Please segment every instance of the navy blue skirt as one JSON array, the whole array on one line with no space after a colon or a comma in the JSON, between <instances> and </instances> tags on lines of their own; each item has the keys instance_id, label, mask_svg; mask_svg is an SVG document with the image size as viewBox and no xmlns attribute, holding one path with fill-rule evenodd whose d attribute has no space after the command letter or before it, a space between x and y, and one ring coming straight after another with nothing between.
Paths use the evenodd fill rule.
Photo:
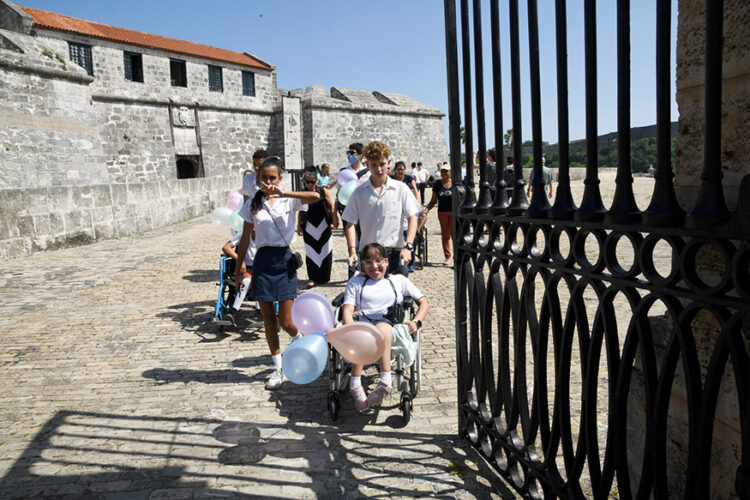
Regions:
<instances>
[{"instance_id":1,"label":"navy blue skirt","mask_svg":"<svg viewBox=\"0 0 750 500\"><path fill-rule=\"evenodd\" d=\"M296 299L297 293L297 274L294 265L291 250L287 247L261 247L257 251L253 264L253 274L251 284L254 300L261 302L268 302L290 300Z\"/></svg>"}]
</instances>

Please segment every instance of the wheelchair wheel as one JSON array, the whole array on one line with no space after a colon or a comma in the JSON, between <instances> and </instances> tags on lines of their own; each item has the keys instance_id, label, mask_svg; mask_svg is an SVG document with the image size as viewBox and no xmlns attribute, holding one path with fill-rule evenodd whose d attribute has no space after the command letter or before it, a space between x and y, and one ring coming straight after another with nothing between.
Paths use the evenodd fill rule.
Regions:
<instances>
[{"instance_id":1,"label":"wheelchair wheel","mask_svg":"<svg viewBox=\"0 0 750 500\"><path fill-rule=\"evenodd\" d=\"M341 406L339 393L335 391L329 391L327 399L327 404L328 410L332 420L336 420L338 415L339 410Z\"/></svg>"},{"instance_id":2,"label":"wheelchair wheel","mask_svg":"<svg viewBox=\"0 0 750 500\"><path fill-rule=\"evenodd\" d=\"M412 397L407 394L402 394L400 403L400 407L405 424L408 424L410 420L413 408Z\"/></svg>"},{"instance_id":3,"label":"wheelchair wheel","mask_svg":"<svg viewBox=\"0 0 750 500\"><path fill-rule=\"evenodd\" d=\"M414 340L417 346L416 358L409 370L409 385L411 396L416 397L421 386L421 332L418 332Z\"/></svg>"}]
</instances>

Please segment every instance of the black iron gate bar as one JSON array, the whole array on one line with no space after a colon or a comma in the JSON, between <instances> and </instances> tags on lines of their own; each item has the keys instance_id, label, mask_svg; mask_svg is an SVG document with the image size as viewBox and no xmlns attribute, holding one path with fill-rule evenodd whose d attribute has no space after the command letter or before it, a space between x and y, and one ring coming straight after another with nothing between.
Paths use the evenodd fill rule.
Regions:
<instances>
[{"instance_id":1,"label":"black iron gate bar","mask_svg":"<svg viewBox=\"0 0 750 500\"><path fill-rule=\"evenodd\" d=\"M750 497L750 372L745 342L750 336L750 175L743 180L735 213L727 211L721 183L721 64L723 1L706 1L706 61L704 161L699 198L687 217L676 201L670 155L670 0L656 0L657 165L651 203L642 213L634 201L630 154L630 1L617 1L618 165L614 200L608 211L602 204L597 166L596 1L584 0L587 165L581 206L576 208L571 194L569 168L566 1L555 0L558 113L559 175L555 201L551 207L544 192L541 157L541 119L537 1L527 0L534 172L531 203L526 199L522 171L522 136L518 0L509 0L511 94L515 177L510 204L506 193L501 161L497 162L494 200L487 179L480 0L460 0L464 116L461 120L455 0L444 0L452 177L460 180L460 127L463 122L466 160L473 158L473 109L477 118L477 139L480 168L479 193L475 198L474 169L467 165L466 176L454 185L454 208L458 416L461 433L524 496L584 497L584 488L597 497L607 498L616 476L619 495L625 498L674 495L667 483L667 426L670 397L678 361L682 362L688 400L688 458L684 476L686 498L708 498L714 418L722 375L730 372L736 385L741 431L741 464L735 472L735 491L741 498ZM627 405L636 354L640 353L645 389L646 432L642 464L628 464ZM495 145L503 144L499 0L490 0L495 136ZM720 327L703 384L692 321L701 310L711 314ZM604 460L600 460L596 406L597 375L604 346L609 377ZM570 399L571 351L577 337L582 364L581 421L574 439ZM656 302L662 303L671 322L670 336L658 370L649 311ZM701 252L711 248L723 271L718 282L706 282L698 269ZM660 241L671 247L671 267L666 277L658 271L653 254ZM531 341L534 372L533 398L529 406L525 352L527 334ZM593 324L589 325L583 294L588 287L598 296ZM551 398L547 386L547 343L553 343L554 392ZM617 248L625 240L634 252L632 265L626 269L619 263ZM628 317L618 316L612 304L622 294L630 309ZM597 258L590 262L585 241L593 236ZM538 277L545 292L541 304L534 301ZM562 303L556 287L565 286L571 298ZM515 347L512 367L508 351L511 337ZM492 344L499 345L498 360L492 358ZM585 465L590 485L582 485ZM641 477L631 490L632 473ZM472 74L477 97L472 98ZM534 447L538 435L543 449Z\"/></svg>"}]
</instances>

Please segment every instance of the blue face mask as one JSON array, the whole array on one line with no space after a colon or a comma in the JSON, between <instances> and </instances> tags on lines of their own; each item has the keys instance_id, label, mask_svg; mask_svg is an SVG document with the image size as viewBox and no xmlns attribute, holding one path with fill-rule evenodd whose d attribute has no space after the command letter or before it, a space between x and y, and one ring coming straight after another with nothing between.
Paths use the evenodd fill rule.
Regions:
<instances>
[{"instance_id":1,"label":"blue face mask","mask_svg":"<svg viewBox=\"0 0 750 500\"><path fill-rule=\"evenodd\" d=\"M347 157L349 164L352 164L356 162L359 158L357 155L348 155Z\"/></svg>"}]
</instances>

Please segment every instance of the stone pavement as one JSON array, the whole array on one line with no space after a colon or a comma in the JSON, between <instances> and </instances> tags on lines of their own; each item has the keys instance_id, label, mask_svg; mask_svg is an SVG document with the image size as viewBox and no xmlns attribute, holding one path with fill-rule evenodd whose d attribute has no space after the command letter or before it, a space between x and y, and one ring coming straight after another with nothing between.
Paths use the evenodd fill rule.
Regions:
<instances>
[{"instance_id":1,"label":"stone pavement","mask_svg":"<svg viewBox=\"0 0 750 500\"><path fill-rule=\"evenodd\" d=\"M338 421L332 422L326 410L327 377L306 386L285 385L273 393L262 386L272 367L262 330L218 334L210 321L217 292L218 256L228 232L211 226L206 217L136 236L0 262L0 498L63 496L73 498L168 498L243 497L332 498L433 496L442 498L509 497L514 496L470 447L457 437L456 368L453 336L453 271L436 263L412 275L415 282L427 295L432 305L423 336L423 383L410 424L404 427L395 392L380 410L356 414L347 395ZM343 289L345 277L343 236L336 231L334 282L317 289L331 298ZM429 225L431 261L442 262L435 216ZM371 368L368 383L377 382Z\"/></svg>"}]
</instances>

